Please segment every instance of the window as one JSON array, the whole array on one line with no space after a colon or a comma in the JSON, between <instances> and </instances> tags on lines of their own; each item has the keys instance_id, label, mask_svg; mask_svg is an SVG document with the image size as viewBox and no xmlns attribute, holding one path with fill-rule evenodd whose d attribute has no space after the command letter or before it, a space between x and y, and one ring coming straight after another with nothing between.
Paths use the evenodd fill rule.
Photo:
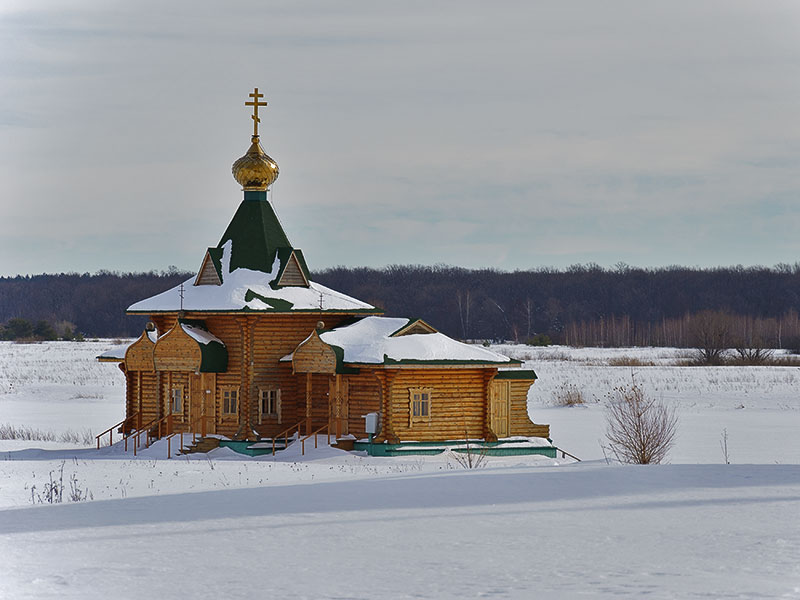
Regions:
<instances>
[{"instance_id":1,"label":"window","mask_svg":"<svg viewBox=\"0 0 800 600\"><path fill-rule=\"evenodd\" d=\"M279 416L280 408L280 390L268 389L260 389L259 394L259 423L261 423L263 418L276 418Z\"/></svg>"},{"instance_id":2,"label":"window","mask_svg":"<svg viewBox=\"0 0 800 600\"><path fill-rule=\"evenodd\" d=\"M227 415L238 414L238 388L226 388L222 390L222 413Z\"/></svg>"},{"instance_id":3,"label":"window","mask_svg":"<svg viewBox=\"0 0 800 600\"><path fill-rule=\"evenodd\" d=\"M183 387L173 387L171 390L171 413L183 413Z\"/></svg>"},{"instance_id":4,"label":"window","mask_svg":"<svg viewBox=\"0 0 800 600\"><path fill-rule=\"evenodd\" d=\"M432 388L409 388L410 404L410 426L418 422L430 422L431 398Z\"/></svg>"}]
</instances>

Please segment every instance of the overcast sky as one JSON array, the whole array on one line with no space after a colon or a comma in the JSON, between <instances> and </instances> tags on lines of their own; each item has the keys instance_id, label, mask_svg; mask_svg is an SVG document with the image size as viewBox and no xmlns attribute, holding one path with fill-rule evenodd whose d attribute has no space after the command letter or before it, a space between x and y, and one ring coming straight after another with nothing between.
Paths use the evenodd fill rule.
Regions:
<instances>
[{"instance_id":1,"label":"overcast sky","mask_svg":"<svg viewBox=\"0 0 800 600\"><path fill-rule=\"evenodd\" d=\"M257 85L270 105L261 111L262 145L281 167L272 198L291 242L304 250L310 267L440 263L511 270L580 263L708 266L795 263L800 254L800 2L642 2L485 2L311 2L254 0L246 2L51 2L2 0L0 16L0 275L109 270L198 269L206 247L216 245L243 195L229 168L247 149L251 131L247 95Z\"/></svg>"}]
</instances>

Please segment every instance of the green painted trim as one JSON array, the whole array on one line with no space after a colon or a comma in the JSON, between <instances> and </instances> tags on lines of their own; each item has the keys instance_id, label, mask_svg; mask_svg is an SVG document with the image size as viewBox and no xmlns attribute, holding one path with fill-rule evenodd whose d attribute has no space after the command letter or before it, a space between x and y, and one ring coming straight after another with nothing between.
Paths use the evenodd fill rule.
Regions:
<instances>
[{"instance_id":1,"label":"green painted trim","mask_svg":"<svg viewBox=\"0 0 800 600\"><path fill-rule=\"evenodd\" d=\"M267 202L267 191L244 191L244 201L261 202Z\"/></svg>"},{"instance_id":2,"label":"green painted trim","mask_svg":"<svg viewBox=\"0 0 800 600\"><path fill-rule=\"evenodd\" d=\"M397 444L381 443L372 443L361 441L354 442L354 451L364 451L371 456L438 455L445 451L444 446L456 446L465 444L465 440L448 440L437 442L409 442ZM470 441L470 450L454 448L453 452L465 453L469 452L476 453L481 453L492 456L541 455L556 459L558 449L554 446L526 447L503 447L517 442L517 440L501 440L496 442Z\"/></svg>"},{"instance_id":3,"label":"green painted trim","mask_svg":"<svg viewBox=\"0 0 800 600\"><path fill-rule=\"evenodd\" d=\"M435 360L413 359L403 359L399 360L391 359L385 354L383 364L388 365L403 365L407 364L412 365L418 364L423 365L430 364L453 365L460 365L481 364L498 365L521 364L521 361L512 359L506 362L502 362L485 360L457 360L441 359Z\"/></svg>"},{"instance_id":4,"label":"green painted trim","mask_svg":"<svg viewBox=\"0 0 800 600\"><path fill-rule=\"evenodd\" d=\"M499 371L494 379L507 380L535 380L538 378L533 370L519 370L517 371Z\"/></svg>"}]
</instances>

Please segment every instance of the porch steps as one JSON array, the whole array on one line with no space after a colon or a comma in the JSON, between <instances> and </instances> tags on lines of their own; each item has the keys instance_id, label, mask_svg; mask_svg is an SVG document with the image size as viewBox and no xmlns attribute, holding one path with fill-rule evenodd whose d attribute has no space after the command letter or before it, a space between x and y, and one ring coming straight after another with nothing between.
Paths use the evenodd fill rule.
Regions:
<instances>
[{"instance_id":1,"label":"porch steps","mask_svg":"<svg viewBox=\"0 0 800 600\"><path fill-rule=\"evenodd\" d=\"M179 453L183 455L197 453L206 453L220 446L220 439L215 437L201 437L196 442L181 449Z\"/></svg>"}]
</instances>

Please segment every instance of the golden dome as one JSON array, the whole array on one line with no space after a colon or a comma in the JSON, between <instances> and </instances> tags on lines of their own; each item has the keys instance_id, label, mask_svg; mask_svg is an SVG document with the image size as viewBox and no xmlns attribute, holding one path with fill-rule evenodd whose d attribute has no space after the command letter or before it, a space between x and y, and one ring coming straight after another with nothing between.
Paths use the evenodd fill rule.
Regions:
<instances>
[{"instance_id":1,"label":"golden dome","mask_svg":"<svg viewBox=\"0 0 800 600\"><path fill-rule=\"evenodd\" d=\"M242 186L244 191L265 191L277 179L279 172L277 163L265 153L260 144L258 135L252 135L252 144L244 156L235 161L232 167L232 174L236 181Z\"/></svg>"}]
</instances>

